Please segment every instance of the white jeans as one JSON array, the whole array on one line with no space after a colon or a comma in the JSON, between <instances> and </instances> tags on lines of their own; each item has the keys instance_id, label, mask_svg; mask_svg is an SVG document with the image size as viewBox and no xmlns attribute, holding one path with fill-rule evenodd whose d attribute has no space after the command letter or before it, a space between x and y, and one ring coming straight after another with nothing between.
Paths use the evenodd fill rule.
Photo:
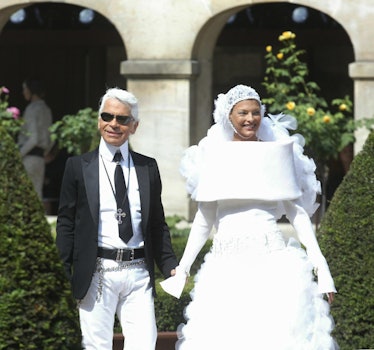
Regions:
<instances>
[{"instance_id":1,"label":"white jeans","mask_svg":"<svg viewBox=\"0 0 374 350\"><path fill-rule=\"evenodd\" d=\"M79 310L80 324L83 338L82 343L84 349L89 350L112 350L114 318L116 313L120 322L125 339L124 346L124 350L154 350L157 338L157 333L154 309L154 303L148 270L146 268L145 263L134 265L130 263L121 263L127 266L119 271L104 272L102 280L102 293L98 301L97 299L100 282L100 274L95 271L88 293L79 305ZM118 268L119 264L112 260L106 259L102 259L104 269L114 269Z\"/></svg>"}]
</instances>

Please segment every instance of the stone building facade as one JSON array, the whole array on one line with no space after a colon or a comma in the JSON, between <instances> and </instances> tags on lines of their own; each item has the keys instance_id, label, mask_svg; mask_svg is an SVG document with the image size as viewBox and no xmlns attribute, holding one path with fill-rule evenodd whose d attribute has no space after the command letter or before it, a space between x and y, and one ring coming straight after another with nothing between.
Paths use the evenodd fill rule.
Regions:
<instances>
[{"instance_id":1,"label":"stone building facade","mask_svg":"<svg viewBox=\"0 0 374 350\"><path fill-rule=\"evenodd\" d=\"M127 89L135 94L141 103L140 109L141 124L131 142L134 149L157 158L163 181L163 197L166 213L190 217L193 209L185 191L185 184L178 171L179 162L183 151L203 137L211 124L212 104L216 92L212 90L214 69L213 58L216 42L223 28L232 16L246 8L260 4L295 3L294 1L262 0L85 0L60 0L59 3L90 8L103 16L114 25L122 41L127 56L118 64L110 67L125 78ZM323 12L342 26L348 37L353 48L353 60L345 67L352 82L355 105L355 118L374 116L374 48L372 44L374 37L374 5L371 0L298 0L298 4ZM4 27L13 13L22 7L43 2L24 0L2 0L0 4L0 30ZM360 150L367 135L367 131L362 130L357 133L355 152Z\"/></svg>"}]
</instances>

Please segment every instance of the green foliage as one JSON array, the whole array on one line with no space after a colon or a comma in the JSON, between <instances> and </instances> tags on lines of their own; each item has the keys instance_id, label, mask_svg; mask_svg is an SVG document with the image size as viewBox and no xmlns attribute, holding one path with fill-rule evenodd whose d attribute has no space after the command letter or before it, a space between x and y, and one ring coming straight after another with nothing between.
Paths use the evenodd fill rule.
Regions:
<instances>
[{"instance_id":1,"label":"green foliage","mask_svg":"<svg viewBox=\"0 0 374 350\"><path fill-rule=\"evenodd\" d=\"M191 300L189 293L186 289L181 295L180 299L177 299L163 291L157 282L156 289L157 293L157 297L155 300L155 311L158 331L176 331L179 324L186 323L186 321L183 316L184 309L188 305Z\"/></svg>"},{"instance_id":2,"label":"green foliage","mask_svg":"<svg viewBox=\"0 0 374 350\"><path fill-rule=\"evenodd\" d=\"M78 155L91 150L98 146L99 142L98 123L98 114L90 108L86 108L78 111L76 115L66 115L60 120L54 123L49 129L51 133L51 139L57 142L60 149L65 148L69 154Z\"/></svg>"},{"instance_id":3,"label":"green foliage","mask_svg":"<svg viewBox=\"0 0 374 350\"><path fill-rule=\"evenodd\" d=\"M204 260L204 258L210 249L211 243L209 240L201 250L191 268L190 274L191 274L179 300L163 291L159 283L164 279L161 273L156 269L156 288L157 296L155 299L155 310L158 332L170 331L176 331L179 324L187 322L186 321L183 316L185 307L191 302L190 293L194 285L194 277ZM190 228L181 229L177 228L177 224L181 222L182 218L175 216L165 218L168 224L171 232L173 249L179 261L183 254L187 241ZM115 328L115 333L121 333L121 331L118 319L116 319Z\"/></svg>"},{"instance_id":4,"label":"green foliage","mask_svg":"<svg viewBox=\"0 0 374 350\"><path fill-rule=\"evenodd\" d=\"M158 331L175 331L180 323L187 323L183 316L183 312L185 308L191 301L190 293L194 285L194 277L199 269L204 260L205 255L207 254L212 242L208 241L200 252L195 261L191 267L190 276L179 300L163 291L158 283L164 279L160 276L157 278L156 283L157 298L155 300L155 308L157 324ZM184 249L186 246L188 235L173 230L172 238L172 242L175 253L179 261L182 257Z\"/></svg>"},{"instance_id":5,"label":"green foliage","mask_svg":"<svg viewBox=\"0 0 374 350\"><path fill-rule=\"evenodd\" d=\"M365 119L358 121L353 121L352 102L349 96L334 99L330 104L320 95L320 89L317 83L308 79L309 71L306 63L302 60L305 54L304 50L298 49L295 43L296 34L286 30L278 39L282 47L274 49L271 45L267 46L265 58L267 67L263 84L266 89L268 97L263 99L270 113L276 114L286 110L288 114L292 115L297 119L298 125L296 132L304 135L306 147L319 166L326 166L329 160L336 158L341 150L349 144L355 141L354 132L358 127L369 127L374 124L374 119Z\"/></svg>"},{"instance_id":6,"label":"green foliage","mask_svg":"<svg viewBox=\"0 0 374 350\"><path fill-rule=\"evenodd\" d=\"M44 209L23 167L17 147L7 132L0 125L0 231L2 235L0 242L0 349L37 349L50 350L54 349L69 350L78 349L80 345L80 334L75 304L71 296L71 292L51 234L51 229L44 215Z\"/></svg>"},{"instance_id":7,"label":"green foliage","mask_svg":"<svg viewBox=\"0 0 374 350\"><path fill-rule=\"evenodd\" d=\"M23 123L22 119L19 118L21 112L15 107L8 107L9 91L5 86L0 87L0 126L4 128L13 139L16 140L18 134Z\"/></svg>"},{"instance_id":8,"label":"green foliage","mask_svg":"<svg viewBox=\"0 0 374 350\"><path fill-rule=\"evenodd\" d=\"M374 256L373 252L374 242L374 180L373 176L374 162L374 131L369 136L362 150L354 159L349 171L333 196L331 203L321 223L318 233L318 237L321 248L327 258L336 286L338 293L332 306L332 314L336 323L335 335L342 350L372 348L374 343Z\"/></svg>"},{"instance_id":9,"label":"green foliage","mask_svg":"<svg viewBox=\"0 0 374 350\"><path fill-rule=\"evenodd\" d=\"M159 284L163 279L162 275L157 273L156 284L157 297L155 300L155 308L158 331L175 331L180 323L185 323L186 321L183 316L184 308L191 302L190 293L194 285L194 275L196 274L204 260L205 255L207 254L212 243L208 241L201 250L191 268L190 274L191 274L185 287L180 299L175 298L163 291ZM167 221L172 235L172 243L174 251L179 261L183 254L187 242L190 229L188 228L180 229L176 226L183 220L177 216L167 217Z\"/></svg>"},{"instance_id":10,"label":"green foliage","mask_svg":"<svg viewBox=\"0 0 374 350\"><path fill-rule=\"evenodd\" d=\"M207 254L212 243L208 241L198 255L191 268L190 276L182 294L180 299L177 299L164 292L158 284L164 279L160 274L157 275L156 284L157 297L155 300L155 308L158 331L175 331L180 323L184 323L186 322L183 316L184 308L191 302L190 293L194 285L194 277L204 260L205 255ZM180 260L187 242L189 229L179 230L174 227L171 228L172 234L172 242L173 248L178 259L178 262Z\"/></svg>"}]
</instances>

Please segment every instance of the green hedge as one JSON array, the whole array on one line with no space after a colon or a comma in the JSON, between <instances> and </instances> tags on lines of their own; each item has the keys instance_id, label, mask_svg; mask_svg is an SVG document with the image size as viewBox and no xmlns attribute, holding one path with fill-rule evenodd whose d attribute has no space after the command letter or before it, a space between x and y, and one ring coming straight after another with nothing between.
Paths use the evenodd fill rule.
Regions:
<instances>
[{"instance_id":1,"label":"green hedge","mask_svg":"<svg viewBox=\"0 0 374 350\"><path fill-rule=\"evenodd\" d=\"M350 169L335 193L318 231L318 237L321 248L327 258L338 292L331 309L336 325L334 333L342 350L369 348L374 346L374 246L374 133L371 132L361 152L355 157Z\"/></svg>"},{"instance_id":2,"label":"green hedge","mask_svg":"<svg viewBox=\"0 0 374 350\"><path fill-rule=\"evenodd\" d=\"M34 190L22 164L19 153L14 142L4 129L0 127L0 230L1 234L0 245L0 349L12 350L17 349L70 350L80 348L80 332L78 326L78 318L68 283L58 256L51 233L51 229L44 216L44 209Z\"/></svg>"},{"instance_id":3,"label":"green hedge","mask_svg":"<svg viewBox=\"0 0 374 350\"><path fill-rule=\"evenodd\" d=\"M185 323L185 320L183 316L185 308L191 300L189 292L192 290L194 284L193 282L194 276L203 262L204 257L210 248L211 243L209 240L200 252L191 268L189 280L179 300L164 292L159 285L159 282L163 280L163 276L159 275L156 282L156 286L157 296L155 300L155 308L158 331L175 331L180 323ZM188 238L189 229L179 230L170 225L170 227L172 234L172 242L174 251L178 258L178 262L181 258Z\"/></svg>"}]
</instances>

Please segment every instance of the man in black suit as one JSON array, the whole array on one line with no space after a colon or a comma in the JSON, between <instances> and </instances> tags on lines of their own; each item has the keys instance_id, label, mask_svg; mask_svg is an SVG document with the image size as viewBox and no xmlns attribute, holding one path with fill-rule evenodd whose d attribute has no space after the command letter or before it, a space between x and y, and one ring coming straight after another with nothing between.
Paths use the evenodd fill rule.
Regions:
<instances>
[{"instance_id":1,"label":"man in black suit","mask_svg":"<svg viewBox=\"0 0 374 350\"><path fill-rule=\"evenodd\" d=\"M156 160L129 150L129 136L135 133L139 123L137 98L123 89L109 88L100 100L98 127L101 134L101 140L98 149L80 156L71 157L67 160L62 183L57 223L57 246L67 274L71 282L74 297L78 300L83 349L112 349L114 315L118 315L125 338L125 350L154 350L157 334L154 310L155 282L154 271L154 261L165 277L174 276L177 260L172 248L169 230L165 220L161 196L161 180Z\"/></svg>"}]
</instances>

